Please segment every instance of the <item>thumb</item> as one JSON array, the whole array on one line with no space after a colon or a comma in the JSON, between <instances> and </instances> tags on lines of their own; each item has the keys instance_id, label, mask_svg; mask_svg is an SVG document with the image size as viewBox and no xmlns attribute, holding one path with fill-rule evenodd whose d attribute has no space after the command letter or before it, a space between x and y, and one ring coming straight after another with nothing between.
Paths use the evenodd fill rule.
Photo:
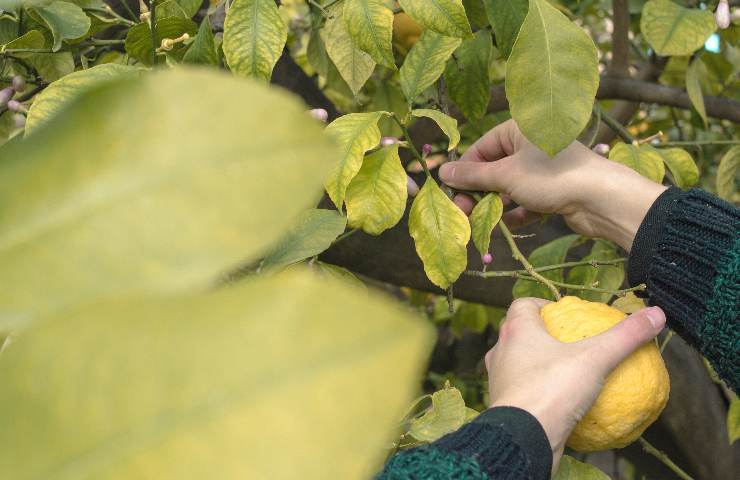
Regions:
<instances>
[{"instance_id":1,"label":"thumb","mask_svg":"<svg viewBox=\"0 0 740 480\"><path fill-rule=\"evenodd\" d=\"M609 372L632 353L647 342L653 339L665 326L666 318L663 310L658 307L650 307L639 311L631 315L610 329L601 334L584 341L588 348L593 354L593 360L604 369L605 373Z\"/></svg>"},{"instance_id":2,"label":"thumb","mask_svg":"<svg viewBox=\"0 0 740 480\"><path fill-rule=\"evenodd\" d=\"M507 157L493 162L477 162L467 161L449 162L442 165L439 170L439 177L446 184L456 189L475 191L495 191L504 192L508 191L510 173L511 157Z\"/></svg>"}]
</instances>

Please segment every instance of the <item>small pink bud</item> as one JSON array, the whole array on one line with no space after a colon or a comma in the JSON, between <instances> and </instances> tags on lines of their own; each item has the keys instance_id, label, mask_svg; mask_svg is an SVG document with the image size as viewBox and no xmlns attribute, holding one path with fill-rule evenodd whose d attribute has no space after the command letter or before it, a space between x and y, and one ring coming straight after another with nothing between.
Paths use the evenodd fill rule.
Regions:
<instances>
[{"instance_id":1,"label":"small pink bud","mask_svg":"<svg viewBox=\"0 0 740 480\"><path fill-rule=\"evenodd\" d=\"M599 143L594 146L592 150L596 153L603 156L609 155L608 154L610 150L610 146L606 144L602 143Z\"/></svg>"},{"instance_id":2,"label":"small pink bud","mask_svg":"<svg viewBox=\"0 0 740 480\"><path fill-rule=\"evenodd\" d=\"M8 103L12 98L14 94L15 93L13 87L9 87L4 89L0 90L0 108L7 106Z\"/></svg>"},{"instance_id":3,"label":"small pink bud","mask_svg":"<svg viewBox=\"0 0 740 480\"><path fill-rule=\"evenodd\" d=\"M430 155L431 154L433 149L432 145L428 144L424 144L422 150L423 155L426 156Z\"/></svg>"},{"instance_id":4,"label":"small pink bud","mask_svg":"<svg viewBox=\"0 0 740 480\"><path fill-rule=\"evenodd\" d=\"M720 0L720 1L715 11L715 19L717 26L721 29L725 29L729 27L731 20L731 16L729 8L729 4L727 0Z\"/></svg>"},{"instance_id":5,"label":"small pink bud","mask_svg":"<svg viewBox=\"0 0 740 480\"><path fill-rule=\"evenodd\" d=\"M419 190L419 188L415 181L411 178L411 177L407 176L407 190L408 194L410 197L414 197L418 194Z\"/></svg>"},{"instance_id":6,"label":"small pink bud","mask_svg":"<svg viewBox=\"0 0 740 480\"><path fill-rule=\"evenodd\" d=\"M26 81L25 80L22 76L17 75L12 78L12 88L17 92L21 92L25 89L26 85Z\"/></svg>"},{"instance_id":7,"label":"small pink bud","mask_svg":"<svg viewBox=\"0 0 740 480\"><path fill-rule=\"evenodd\" d=\"M328 112L324 109L319 108L317 109L313 109L308 112L311 117L317 120L325 123L328 119Z\"/></svg>"},{"instance_id":8,"label":"small pink bud","mask_svg":"<svg viewBox=\"0 0 740 480\"><path fill-rule=\"evenodd\" d=\"M380 141L380 145L383 146L388 146L393 145L399 143L399 142L398 138L394 137L382 137Z\"/></svg>"},{"instance_id":9,"label":"small pink bud","mask_svg":"<svg viewBox=\"0 0 740 480\"><path fill-rule=\"evenodd\" d=\"M7 108L11 111L17 112L20 113L25 111L25 108L22 103L16 100L11 100L7 102Z\"/></svg>"},{"instance_id":10,"label":"small pink bud","mask_svg":"<svg viewBox=\"0 0 740 480\"><path fill-rule=\"evenodd\" d=\"M492 254L488 253L487 253L482 256L482 261L484 265L489 265L492 263L493 259Z\"/></svg>"},{"instance_id":11,"label":"small pink bud","mask_svg":"<svg viewBox=\"0 0 740 480\"><path fill-rule=\"evenodd\" d=\"M23 114L17 113L15 114L14 115L14 121L16 128L24 128L26 123L26 118Z\"/></svg>"}]
</instances>

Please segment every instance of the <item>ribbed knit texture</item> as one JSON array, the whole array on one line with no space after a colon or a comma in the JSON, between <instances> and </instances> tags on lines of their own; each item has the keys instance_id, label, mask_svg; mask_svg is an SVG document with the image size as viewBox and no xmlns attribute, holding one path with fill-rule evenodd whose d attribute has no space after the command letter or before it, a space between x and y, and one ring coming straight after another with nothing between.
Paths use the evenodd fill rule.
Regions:
<instances>
[{"instance_id":1,"label":"ribbed knit texture","mask_svg":"<svg viewBox=\"0 0 740 480\"><path fill-rule=\"evenodd\" d=\"M666 312L669 326L707 357L718 373L735 392L740 386L740 333L738 327L738 316L740 312L740 241L740 209L696 188L685 193L673 187L660 196L648 213L636 236L630 257L629 280L633 286L644 282L648 287L646 295L649 304L660 306Z\"/></svg>"}]
</instances>

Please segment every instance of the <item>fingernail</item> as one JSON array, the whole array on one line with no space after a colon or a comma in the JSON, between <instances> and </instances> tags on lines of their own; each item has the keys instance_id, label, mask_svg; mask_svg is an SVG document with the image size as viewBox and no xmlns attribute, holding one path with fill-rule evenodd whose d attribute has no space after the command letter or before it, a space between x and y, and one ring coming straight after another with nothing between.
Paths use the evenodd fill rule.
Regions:
<instances>
[{"instance_id":1,"label":"fingernail","mask_svg":"<svg viewBox=\"0 0 740 480\"><path fill-rule=\"evenodd\" d=\"M451 163L444 163L439 169L439 174L440 178L443 182L447 182L449 180L453 177L455 165Z\"/></svg>"},{"instance_id":2,"label":"fingernail","mask_svg":"<svg viewBox=\"0 0 740 480\"><path fill-rule=\"evenodd\" d=\"M666 319L665 315L662 309L658 307L651 307L646 310L646 315L654 328L654 329L658 330L662 330L665 325Z\"/></svg>"}]
</instances>

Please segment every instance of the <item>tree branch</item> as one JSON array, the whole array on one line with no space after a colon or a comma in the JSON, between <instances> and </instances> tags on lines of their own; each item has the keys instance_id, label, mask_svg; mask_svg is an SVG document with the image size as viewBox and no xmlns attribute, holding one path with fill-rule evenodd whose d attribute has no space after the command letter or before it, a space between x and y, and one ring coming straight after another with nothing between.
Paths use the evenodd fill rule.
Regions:
<instances>
[{"instance_id":1,"label":"tree branch","mask_svg":"<svg viewBox=\"0 0 740 480\"><path fill-rule=\"evenodd\" d=\"M629 58L630 46L629 31L630 25L629 0L613 0L613 10L612 57L609 67L609 74L616 77L629 77Z\"/></svg>"}]
</instances>

